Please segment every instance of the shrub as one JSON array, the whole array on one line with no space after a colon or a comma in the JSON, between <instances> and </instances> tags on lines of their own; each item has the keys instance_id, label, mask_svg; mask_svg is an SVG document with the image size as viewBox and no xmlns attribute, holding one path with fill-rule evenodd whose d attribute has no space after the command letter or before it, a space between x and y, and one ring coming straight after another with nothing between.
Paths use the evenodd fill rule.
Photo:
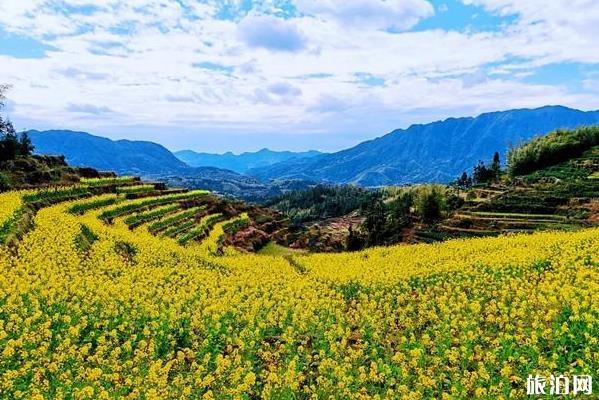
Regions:
<instances>
[{"instance_id":1,"label":"shrub","mask_svg":"<svg viewBox=\"0 0 599 400\"><path fill-rule=\"evenodd\" d=\"M0 172L0 192L5 191L7 191L11 189L11 183L9 178L7 175Z\"/></svg>"}]
</instances>

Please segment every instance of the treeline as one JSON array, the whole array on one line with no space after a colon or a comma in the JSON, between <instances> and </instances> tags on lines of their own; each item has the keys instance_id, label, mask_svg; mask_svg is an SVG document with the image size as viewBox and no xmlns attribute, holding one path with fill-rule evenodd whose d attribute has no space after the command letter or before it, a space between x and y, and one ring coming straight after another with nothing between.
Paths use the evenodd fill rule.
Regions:
<instances>
[{"instance_id":1,"label":"treeline","mask_svg":"<svg viewBox=\"0 0 599 400\"><path fill-rule=\"evenodd\" d=\"M599 126L592 126L588 127L584 127L573 130L558 130L544 136L538 137L519 147L510 150L508 154L508 171L511 176L525 175L579 156L592 147L599 145Z\"/></svg>"},{"instance_id":2,"label":"treeline","mask_svg":"<svg viewBox=\"0 0 599 400\"><path fill-rule=\"evenodd\" d=\"M470 177L466 171L451 184L460 189L467 189L474 185L486 184L498 181L501 177L502 172L501 165L500 156L498 152L495 152L493 156L492 161L488 164L480 160L478 162L473 168L473 172Z\"/></svg>"},{"instance_id":3,"label":"treeline","mask_svg":"<svg viewBox=\"0 0 599 400\"><path fill-rule=\"evenodd\" d=\"M342 216L352 212L381 197L379 192L365 189L349 185L337 186L321 184L305 190L289 192L273 199L267 205L276 209L286 215L294 224Z\"/></svg>"}]
</instances>

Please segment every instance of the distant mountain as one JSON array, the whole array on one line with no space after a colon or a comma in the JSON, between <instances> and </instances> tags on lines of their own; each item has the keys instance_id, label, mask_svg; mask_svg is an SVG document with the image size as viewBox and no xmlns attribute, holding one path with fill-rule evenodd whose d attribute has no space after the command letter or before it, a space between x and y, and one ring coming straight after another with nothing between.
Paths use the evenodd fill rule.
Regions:
<instances>
[{"instance_id":1,"label":"distant mountain","mask_svg":"<svg viewBox=\"0 0 599 400\"><path fill-rule=\"evenodd\" d=\"M212 167L192 167L186 164L161 145L152 142L121 140L116 141L82 132L61 130L51 131L28 131L37 155L64 155L68 165L79 167L89 167L104 171L112 171L122 175L134 175L165 182L177 187L208 189L217 193L241 198L252 201L262 201L271 196L279 195L290 190L303 189L315 183L297 180L279 180L263 183L252 177L242 175L234 171Z\"/></svg>"},{"instance_id":2,"label":"distant mountain","mask_svg":"<svg viewBox=\"0 0 599 400\"><path fill-rule=\"evenodd\" d=\"M334 153L321 155L307 159L293 160L247 171L260 179L309 179L326 182L341 183L351 183L369 187L397 184L432 182L447 182L456 178L461 172L471 169L478 160L490 160L494 152L499 151L504 160L509 148L533 137L560 128L573 128L581 126L599 124L599 111L585 112L560 106L548 106L535 109L523 109L486 113L477 117L453 118L427 124L412 125L407 129L400 129L373 140L367 141L349 149Z\"/></svg>"},{"instance_id":3,"label":"distant mountain","mask_svg":"<svg viewBox=\"0 0 599 400\"><path fill-rule=\"evenodd\" d=\"M69 165L91 167L100 170L112 171L121 174L151 175L180 173L189 169L187 165L174 156L171 152L162 146L153 142L121 140L116 141L82 132L78 132L63 130L42 131L28 131L37 154L64 155Z\"/></svg>"},{"instance_id":4,"label":"distant mountain","mask_svg":"<svg viewBox=\"0 0 599 400\"><path fill-rule=\"evenodd\" d=\"M251 169L269 166L277 163L308 158L323 154L317 151L298 152L282 151L272 151L268 149L263 149L256 152L248 152L236 155L231 152L222 154L200 153L189 150L185 150L174 153L180 160L193 167L213 167L231 170L243 174Z\"/></svg>"}]
</instances>

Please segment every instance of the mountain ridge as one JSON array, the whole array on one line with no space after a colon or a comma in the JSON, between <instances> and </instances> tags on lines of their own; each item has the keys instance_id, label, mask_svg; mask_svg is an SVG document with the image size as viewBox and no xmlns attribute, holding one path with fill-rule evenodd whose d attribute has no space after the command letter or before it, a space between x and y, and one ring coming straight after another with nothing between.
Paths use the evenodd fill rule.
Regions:
<instances>
[{"instance_id":1,"label":"mountain ridge","mask_svg":"<svg viewBox=\"0 0 599 400\"><path fill-rule=\"evenodd\" d=\"M432 182L448 182L464 171L471 169L477 161L490 159L495 151L499 151L504 161L508 148L538 135L560 128L574 128L585 125L599 124L599 111L582 111L562 106L545 106L532 109L518 109L483 113L476 117L453 117L427 124L415 124L405 129L397 129L385 135L361 143L351 148L305 160L297 160L248 171L248 173L262 179L311 179L322 182L349 184L374 187L387 185Z\"/></svg>"},{"instance_id":2,"label":"mountain ridge","mask_svg":"<svg viewBox=\"0 0 599 400\"><path fill-rule=\"evenodd\" d=\"M231 170L243 174L251 169L269 166L281 162L285 162L290 160L308 158L322 154L317 151L311 150L303 152L279 151L273 151L266 148L253 152L244 152L240 154L236 154L229 152L218 154L203 152L198 152L191 150L184 150L172 153L180 160L193 167L201 167L208 166Z\"/></svg>"}]
</instances>

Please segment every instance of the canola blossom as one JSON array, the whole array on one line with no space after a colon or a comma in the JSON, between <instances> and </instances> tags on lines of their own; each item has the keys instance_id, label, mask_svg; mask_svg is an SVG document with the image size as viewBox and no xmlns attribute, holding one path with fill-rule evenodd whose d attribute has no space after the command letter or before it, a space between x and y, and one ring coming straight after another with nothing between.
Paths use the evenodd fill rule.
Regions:
<instances>
[{"instance_id":1,"label":"canola blossom","mask_svg":"<svg viewBox=\"0 0 599 400\"><path fill-rule=\"evenodd\" d=\"M26 193L25 192L13 191L9 191L11 192L0 193L0 225L4 224L8 220L14 215L14 214L23 204L22 196Z\"/></svg>"},{"instance_id":2,"label":"canola blossom","mask_svg":"<svg viewBox=\"0 0 599 400\"><path fill-rule=\"evenodd\" d=\"M279 257L216 251L225 222L217 223L203 242L180 245L176 239L152 234L146 224L130 229L121 215L108 222L99 216L129 204L146 204L145 200L123 201L116 205L85 206L83 214L68 211L93 199L67 202L41 209L35 216L35 225L14 248L0 247L0 398L21 399L501 399L525 398L527 375L595 375L599 368L599 229L453 241L430 245L396 246L342 254L313 254ZM0 194L1 218L20 206L14 195ZM90 239L86 248L76 245L82 232Z\"/></svg>"}]
</instances>

